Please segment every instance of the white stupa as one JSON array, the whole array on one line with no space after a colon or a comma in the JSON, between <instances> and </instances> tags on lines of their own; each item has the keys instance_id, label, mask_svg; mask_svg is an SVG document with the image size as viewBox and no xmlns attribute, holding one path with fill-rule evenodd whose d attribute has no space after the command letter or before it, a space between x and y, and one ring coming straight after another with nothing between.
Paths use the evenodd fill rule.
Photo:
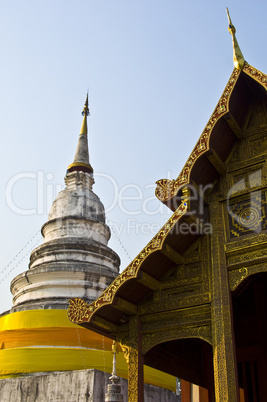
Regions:
<instances>
[{"instance_id":1,"label":"white stupa","mask_svg":"<svg viewBox=\"0 0 267 402\"><path fill-rule=\"evenodd\" d=\"M47 221L42 228L44 243L32 251L28 270L16 276L11 283L11 291L13 295L13 308L0 316L0 401L22 400L26 402L58 401L104 401L112 366L112 340L102 335L76 325L69 320L67 314L68 300L75 297L81 298L89 303L101 295L106 288L118 275L120 260L117 254L107 246L111 231L105 222L105 209L99 198L91 189L94 183L93 172L89 159L87 132L88 100L87 96L83 112L83 120L74 161L68 168L65 178L66 188L59 193L52 206ZM148 367L144 378L148 385L148 394L164 393L168 396L171 392L155 387L151 389L152 385L162 386L170 382L169 377L162 382L163 373ZM117 356L117 370L122 385L122 394L127 395L127 386L128 366L121 349ZM114 393L120 395L117 391L118 383L109 386L109 395Z\"/></svg>"},{"instance_id":2,"label":"white stupa","mask_svg":"<svg viewBox=\"0 0 267 402\"><path fill-rule=\"evenodd\" d=\"M87 96L83 112L83 120L74 161L68 168L65 178L66 188L58 194L51 208L47 222L42 226L42 234L44 238L44 243L35 249L31 254L28 270L16 276L11 283L11 291L13 295L13 305L12 312L33 309L51 308L56 309L67 308L67 301L72 297L80 297L90 302L97 298L114 279L118 275L120 260L117 254L107 246L111 231L105 222L105 212L104 207L99 198L91 189L94 183L93 170L89 162L89 158L87 134L87 116L89 115L88 100Z\"/></svg>"}]
</instances>

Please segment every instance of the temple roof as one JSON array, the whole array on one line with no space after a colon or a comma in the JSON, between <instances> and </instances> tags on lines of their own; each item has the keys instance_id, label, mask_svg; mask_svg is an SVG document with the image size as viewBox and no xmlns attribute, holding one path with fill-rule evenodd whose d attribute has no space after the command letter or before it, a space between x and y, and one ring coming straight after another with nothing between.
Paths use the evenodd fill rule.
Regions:
<instances>
[{"instance_id":1,"label":"temple roof","mask_svg":"<svg viewBox=\"0 0 267 402\"><path fill-rule=\"evenodd\" d=\"M138 303L153 291L160 288L160 281L175 264L182 264L184 260L184 255L203 233L182 233L181 227L188 218L188 212L194 208L190 199L190 188L202 188L211 183L215 184L227 171L227 160L230 156L234 146L243 136L242 128L253 96L266 97L267 83L267 76L244 61L242 69L235 67L214 111L210 118L179 176L173 180L164 179L157 181L156 196L160 200L172 210L173 214L157 234L150 241L137 256L103 293L99 298L89 305L81 299L72 299L69 303L68 316L72 322L114 338L117 328L128 322L130 316L138 313Z\"/></svg>"},{"instance_id":2,"label":"temple roof","mask_svg":"<svg viewBox=\"0 0 267 402\"><path fill-rule=\"evenodd\" d=\"M181 189L193 181L204 185L214 179L218 173L222 174L225 168L224 164L231 151L234 144L242 135L241 129L250 101L255 93L262 92L267 89L267 76L246 62L245 63L242 71L238 69L234 69L219 101L216 106L214 111L209 120L192 152L178 177L174 180L162 179L157 181L157 186L155 191L157 198L169 207L170 209L175 210Z\"/></svg>"}]
</instances>

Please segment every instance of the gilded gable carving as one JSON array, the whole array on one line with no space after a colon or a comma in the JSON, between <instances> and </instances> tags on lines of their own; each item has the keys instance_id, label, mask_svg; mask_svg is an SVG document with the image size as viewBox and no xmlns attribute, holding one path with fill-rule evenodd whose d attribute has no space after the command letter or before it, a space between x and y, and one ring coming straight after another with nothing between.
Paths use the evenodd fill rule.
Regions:
<instances>
[{"instance_id":1,"label":"gilded gable carving","mask_svg":"<svg viewBox=\"0 0 267 402\"><path fill-rule=\"evenodd\" d=\"M265 102L259 99L253 101L252 105L249 112L246 117L243 129L244 133L246 137L254 135L264 130L266 130L267 126L267 110Z\"/></svg>"},{"instance_id":2,"label":"gilded gable carving","mask_svg":"<svg viewBox=\"0 0 267 402\"><path fill-rule=\"evenodd\" d=\"M242 131L244 138L239 140L235 145L228 159L228 170L237 169L244 167L244 162L247 161L247 164L252 159L257 157L266 155L267 151L267 107L266 103L259 99L257 100L253 100L246 117L243 126Z\"/></svg>"},{"instance_id":3,"label":"gilded gable carving","mask_svg":"<svg viewBox=\"0 0 267 402\"><path fill-rule=\"evenodd\" d=\"M221 180L221 189L223 197L226 200L225 207L226 238L231 239L246 235L258 234L267 228L266 218L267 214L266 194L263 189L267 186L266 161L264 157L267 153L267 113L266 104L261 100L253 100L243 126L244 138L238 141L228 161L228 173Z\"/></svg>"},{"instance_id":4,"label":"gilded gable carving","mask_svg":"<svg viewBox=\"0 0 267 402\"><path fill-rule=\"evenodd\" d=\"M267 203L266 196L265 192L257 191L250 194L250 197L246 199L227 206L228 217L229 227L229 232L230 238L237 238L244 235L256 233L259 233L267 228L267 222L266 218L267 214Z\"/></svg>"},{"instance_id":5,"label":"gilded gable carving","mask_svg":"<svg viewBox=\"0 0 267 402\"><path fill-rule=\"evenodd\" d=\"M267 150L267 133L264 133L264 135L259 136L248 139L248 145L249 155L250 157L254 157L259 155L263 155L266 154Z\"/></svg>"}]
</instances>

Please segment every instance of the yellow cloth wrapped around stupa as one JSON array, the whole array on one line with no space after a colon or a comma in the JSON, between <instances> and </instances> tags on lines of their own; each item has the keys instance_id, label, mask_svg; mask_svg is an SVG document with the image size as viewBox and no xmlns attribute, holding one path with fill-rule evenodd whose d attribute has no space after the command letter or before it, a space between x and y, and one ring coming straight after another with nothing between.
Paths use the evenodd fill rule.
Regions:
<instances>
[{"instance_id":1,"label":"yellow cloth wrapped around stupa","mask_svg":"<svg viewBox=\"0 0 267 402\"><path fill-rule=\"evenodd\" d=\"M112 340L86 329L71 323L68 318L66 310L47 309L45 310L30 310L8 314L0 317L0 378L22 375L26 373L76 370L83 369L95 369L110 373L112 372ZM144 366L145 382L150 384L168 389L175 392L176 386L176 378L160 371ZM120 350L117 356L117 374L125 379L128 375L128 367L123 354Z\"/></svg>"}]
</instances>

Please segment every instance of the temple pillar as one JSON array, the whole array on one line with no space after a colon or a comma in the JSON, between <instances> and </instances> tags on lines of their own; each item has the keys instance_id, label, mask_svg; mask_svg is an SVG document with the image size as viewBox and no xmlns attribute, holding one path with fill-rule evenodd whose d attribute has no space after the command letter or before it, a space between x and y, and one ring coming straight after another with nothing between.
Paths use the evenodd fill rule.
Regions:
<instances>
[{"instance_id":1,"label":"temple pillar","mask_svg":"<svg viewBox=\"0 0 267 402\"><path fill-rule=\"evenodd\" d=\"M128 402L144 402L144 374L143 367L144 359L142 354L141 331L141 325L140 320L138 316L133 316L135 317L131 317L129 324L129 341L127 345L121 344L122 349L125 357L128 364Z\"/></svg>"},{"instance_id":2,"label":"temple pillar","mask_svg":"<svg viewBox=\"0 0 267 402\"><path fill-rule=\"evenodd\" d=\"M214 377L215 397L215 402L239 402L239 395L235 343L233 327L231 296L229 287L228 274L224 246L225 242L222 204L216 201L210 204L210 219L212 227L211 244L212 272L211 286L212 288L212 300L211 304L212 314L212 330L213 352Z\"/></svg>"}]
</instances>

